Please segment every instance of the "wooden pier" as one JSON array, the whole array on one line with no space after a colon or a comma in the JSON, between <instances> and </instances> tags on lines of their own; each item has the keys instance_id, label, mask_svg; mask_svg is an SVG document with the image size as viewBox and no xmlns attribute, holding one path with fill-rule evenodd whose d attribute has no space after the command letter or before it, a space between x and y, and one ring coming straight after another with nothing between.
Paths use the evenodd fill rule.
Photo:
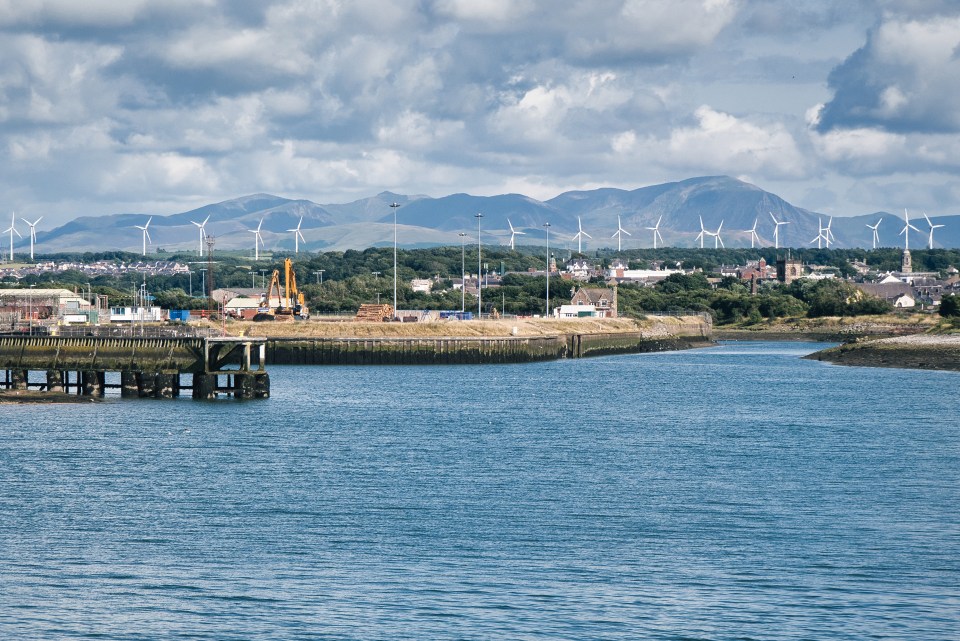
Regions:
<instances>
[{"instance_id":1,"label":"wooden pier","mask_svg":"<svg viewBox=\"0 0 960 641\"><path fill-rule=\"evenodd\" d=\"M183 390L190 390L194 399L213 399L222 394L245 399L270 397L269 375L266 371L266 340L261 338L229 337L205 338L195 337L177 338L0 336L0 368L5 372L0 387L15 390L34 389L55 392L75 392L79 395L103 396L107 388L119 388L121 397L177 398ZM119 373L119 383L107 383L107 372Z\"/></svg>"}]
</instances>

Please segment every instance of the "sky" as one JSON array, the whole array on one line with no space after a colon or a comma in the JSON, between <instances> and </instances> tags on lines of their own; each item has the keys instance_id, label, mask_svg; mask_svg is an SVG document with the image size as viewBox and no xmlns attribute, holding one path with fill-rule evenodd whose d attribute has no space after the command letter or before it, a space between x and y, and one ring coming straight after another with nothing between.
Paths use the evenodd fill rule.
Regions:
<instances>
[{"instance_id":1,"label":"sky","mask_svg":"<svg viewBox=\"0 0 960 641\"><path fill-rule=\"evenodd\" d=\"M628 189L704 175L739 177L807 209L839 216L914 209L933 215L960 214L960 2L953 0L129 0L0 0L0 203L24 218L44 217L43 228L83 215L126 213L170 214L257 192L342 204L388 191L410 195L521 193L542 201L571 190L613 187Z\"/></svg>"}]
</instances>

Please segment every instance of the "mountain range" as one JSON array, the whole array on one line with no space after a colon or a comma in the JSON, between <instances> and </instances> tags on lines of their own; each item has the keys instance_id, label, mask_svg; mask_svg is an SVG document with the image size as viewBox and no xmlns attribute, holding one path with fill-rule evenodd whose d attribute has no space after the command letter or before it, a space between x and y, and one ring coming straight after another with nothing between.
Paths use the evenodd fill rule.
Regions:
<instances>
[{"instance_id":1,"label":"mountain range","mask_svg":"<svg viewBox=\"0 0 960 641\"><path fill-rule=\"evenodd\" d=\"M616 248L618 223L625 232L619 237L623 250L653 246L653 228L659 224L658 246L700 246L701 224L709 233L719 231L725 247L774 246L774 219L780 222L779 247L817 247L821 228L829 223L833 248L873 247L873 225L879 222L877 247L903 247L904 217L887 212L849 217L833 217L794 206L778 196L743 181L725 176L700 177L630 190L611 188L567 192L544 202L517 193L487 197L457 194L442 197L408 196L387 192L346 204L322 204L264 194L249 195L173 215L155 216L150 220L148 254L160 249L168 251L197 250L200 236L197 225L206 220L205 232L215 238L215 250L254 251L255 230L260 225L263 251L292 252L295 245L294 230L300 223L302 251L331 251L393 245L395 214L398 245L409 248L477 242L478 222L483 245L508 245L511 225L517 232L516 245L543 245L546 241L545 223L549 222L550 247L578 250L578 229L586 234L579 238L584 252L602 248ZM54 229L36 232L37 253L122 250L141 252L144 227L150 214L118 214L80 217ZM953 215L933 217L935 247L960 247L960 217ZM927 247L930 226L920 212L911 213L910 248ZM703 234L705 248L718 244L715 235ZM22 253L30 245L26 235L17 245Z\"/></svg>"}]
</instances>

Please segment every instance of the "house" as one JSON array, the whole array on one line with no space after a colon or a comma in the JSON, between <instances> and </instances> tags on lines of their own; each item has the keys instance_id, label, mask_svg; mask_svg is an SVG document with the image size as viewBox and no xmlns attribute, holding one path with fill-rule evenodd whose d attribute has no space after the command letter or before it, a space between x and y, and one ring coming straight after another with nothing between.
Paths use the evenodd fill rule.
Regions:
<instances>
[{"instance_id":1,"label":"house","mask_svg":"<svg viewBox=\"0 0 960 641\"><path fill-rule=\"evenodd\" d=\"M617 297L616 288L580 288L576 290L571 298L570 305L591 305L595 307L597 312L597 316L607 318L617 318Z\"/></svg>"},{"instance_id":2,"label":"house","mask_svg":"<svg viewBox=\"0 0 960 641\"><path fill-rule=\"evenodd\" d=\"M594 266L587 259L572 259L565 264L565 273L570 275L573 279L586 281L597 273Z\"/></svg>"},{"instance_id":3,"label":"house","mask_svg":"<svg viewBox=\"0 0 960 641\"><path fill-rule=\"evenodd\" d=\"M412 279L410 282L411 288L413 292L430 293L432 286L432 281L429 279Z\"/></svg>"},{"instance_id":4,"label":"house","mask_svg":"<svg viewBox=\"0 0 960 641\"><path fill-rule=\"evenodd\" d=\"M556 318L584 318L599 317L600 313L594 305L574 304L576 305L562 305L554 309L553 313Z\"/></svg>"},{"instance_id":5,"label":"house","mask_svg":"<svg viewBox=\"0 0 960 641\"><path fill-rule=\"evenodd\" d=\"M893 302L893 306L896 308L911 308L916 306L916 300L908 294L904 294L897 297Z\"/></svg>"}]
</instances>

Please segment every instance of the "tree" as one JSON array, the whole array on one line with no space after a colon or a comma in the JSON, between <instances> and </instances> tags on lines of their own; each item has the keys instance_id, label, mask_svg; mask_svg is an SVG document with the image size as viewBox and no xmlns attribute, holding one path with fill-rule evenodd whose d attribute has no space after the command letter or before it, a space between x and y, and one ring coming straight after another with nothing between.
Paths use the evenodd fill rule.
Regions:
<instances>
[{"instance_id":1,"label":"tree","mask_svg":"<svg viewBox=\"0 0 960 641\"><path fill-rule=\"evenodd\" d=\"M960 317L960 295L952 294L943 296L941 302L939 309L939 312L942 317L948 317L955 318Z\"/></svg>"}]
</instances>

